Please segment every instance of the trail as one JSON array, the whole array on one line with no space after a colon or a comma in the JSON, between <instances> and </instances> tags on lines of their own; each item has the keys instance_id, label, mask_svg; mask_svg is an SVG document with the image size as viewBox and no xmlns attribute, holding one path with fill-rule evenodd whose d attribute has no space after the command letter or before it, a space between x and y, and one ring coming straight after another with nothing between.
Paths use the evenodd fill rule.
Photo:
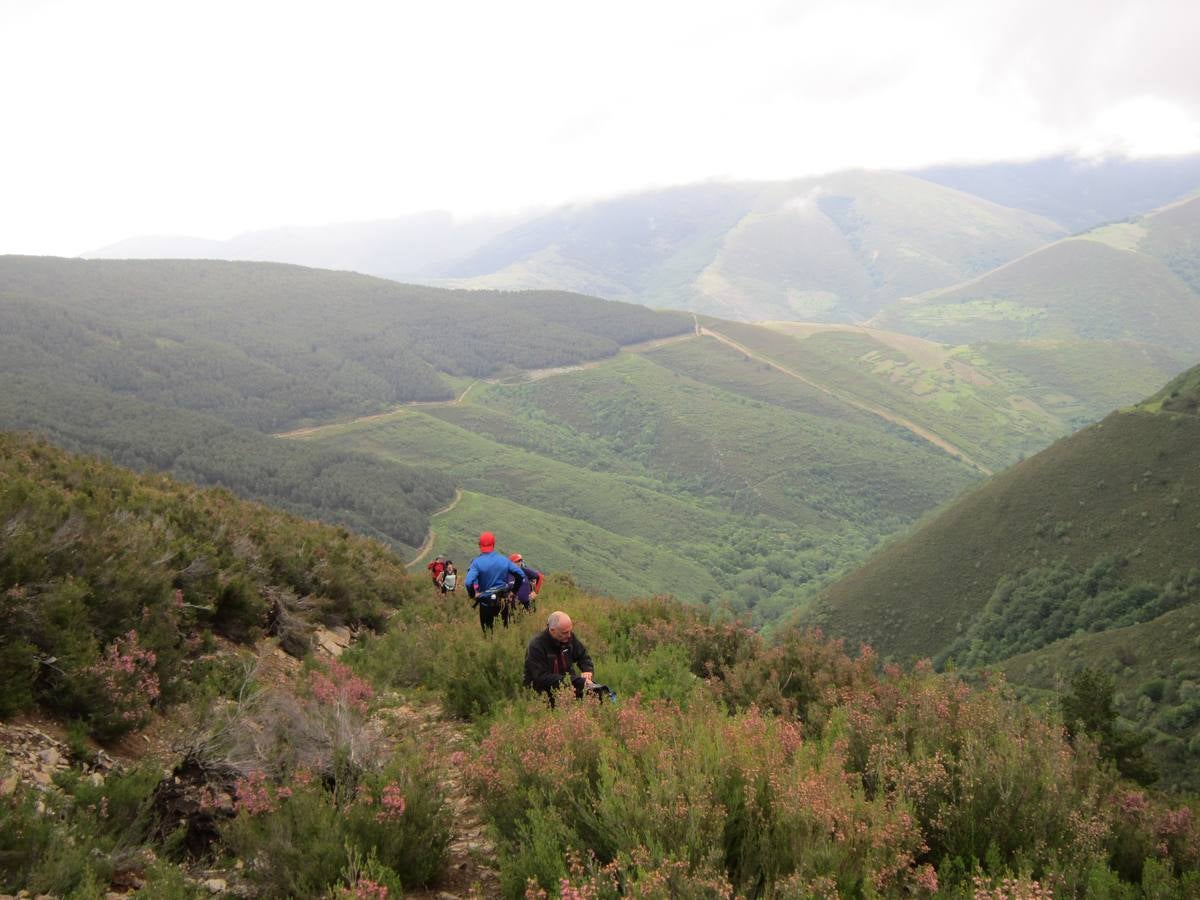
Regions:
<instances>
[{"instance_id":1,"label":"trail","mask_svg":"<svg viewBox=\"0 0 1200 900\"><path fill-rule=\"evenodd\" d=\"M993 475L992 471L969 456L966 452L935 433L887 409L860 399L844 391L825 385L756 352L742 344L706 326L701 325L696 319L697 335L712 337L751 358L770 366L783 374L798 380L824 393L863 411L876 415L891 423L902 427L971 466L985 475Z\"/></svg>"},{"instance_id":2,"label":"trail","mask_svg":"<svg viewBox=\"0 0 1200 900\"><path fill-rule=\"evenodd\" d=\"M431 526L424 542L418 549L417 554L410 562L406 563L406 568L410 568L417 564L431 549L436 534L432 526L432 519L437 516L448 512L454 509L462 499L463 493L462 488L456 488L454 497L450 503L430 515Z\"/></svg>"},{"instance_id":3,"label":"trail","mask_svg":"<svg viewBox=\"0 0 1200 900\"><path fill-rule=\"evenodd\" d=\"M471 752L473 745L468 736L468 725L448 718L438 704L410 704L396 696L397 704L381 708L378 714L387 719L392 733L415 738L426 759L439 769L439 781L443 788L446 802L451 812L451 837L447 852L447 865L436 886L423 890L405 890L405 897L421 900L454 900L461 897L491 898L500 896L495 849L487 835L482 813L478 803L463 786L461 776L451 761L454 752Z\"/></svg>"},{"instance_id":4,"label":"trail","mask_svg":"<svg viewBox=\"0 0 1200 900\"><path fill-rule=\"evenodd\" d=\"M311 436L330 429L384 419L408 408L427 406L454 406L461 405L469 392L480 381L476 380L471 383L454 399L447 401L408 401L397 405L383 412L368 415L340 422L333 422L320 425L308 426L285 432L276 433L272 436L282 438L297 438Z\"/></svg>"},{"instance_id":5,"label":"trail","mask_svg":"<svg viewBox=\"0 0 1200 900\"><path fill-rule=\"evenodd\" d=\"M408 408L458 406L462 405L470 391L479 383L495 385L499 384L514 385L534 382L555 376L595 368L608 362L610 357L573 365L527 370L514 377L502 379L497 378L477 379L470 384L454 399L446 401L409 401L398 404L385 411L348 420L304 427L274 434L275 437L290 439L308 437L336 428L383 420ZM641 353L694 337L692 332L622 346L618 352Z\"/></svg>"}]
</instances>

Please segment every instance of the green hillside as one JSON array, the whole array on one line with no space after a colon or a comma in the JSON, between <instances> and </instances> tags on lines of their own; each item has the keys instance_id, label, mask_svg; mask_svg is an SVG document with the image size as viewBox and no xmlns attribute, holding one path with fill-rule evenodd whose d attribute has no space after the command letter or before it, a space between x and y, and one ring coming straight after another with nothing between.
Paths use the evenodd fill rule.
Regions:
<instances>
[{"instance_id":1,"label":"green hillside","mask_svg":"<svg viewBox=\"0 0 1200 900\"><path fill-rule=\"evenodd\" d=\"M262 432L311 422L353 418L411 401L451 398L478 378L537 366L567 365L614 354L621 345L689 330L690 317L562 293L488 294L401 285L359 275L269 264L204 261L93 261L0 256L0 428L36 431L73 450L98 453L125 465L161 470L202 484L219 485L304 515L345 525L403 548L418 547L426 536L429 514L450 500L454 484L420 463L404 466L365 456L278 442Z\"/></svg>"},{"instance_id":2,"label":"green hillside","mask_svg":"<svg viewBox=\"0 0 1200 900\"><path fill-rule=\"evenodd\" d=\"M946 345L904 334L854 326L829 326L792 322L772 322L762 326L703 319L704 327L737 343L747 353L778 366L807 381L814 394L817 386L862 408L897 417L943 441L982 468L996 471L1036 451L1114 408L1145 396L1186 364L1182 356L1143 345L1123 343L1009 344Z\"/></svg>"},{"instance_id":3,"label":"green hillside","mask_svg":"<svg viewBox=\"0 0 1200 900\"><path fill-rule=\"evenodd\" d=\"M493 288L563 288L659 306L683 308L734 319L801 318L823 321L852 321L871 315L885 303L911 293L949 285L984 272L1065 234L1061 226L1033 214L1008 208L917 178L888 172L851 172L793 181L689 186L569 207L525 223L500 236L445 272L450 283Z\"/></svg>"},{"instance_id":4,"label":"green hillside","mask_svg":"<svg viewBox=\"0 0 1200 900\"><path fill-rule=\"evenodd\" d=\"M1193 602L1143 623L1094 633L1080 633L1039 650L1013 656L996 666L1010 681L1027 689L1036 697L1059 691L1082 666L1098 669L1112 679L1114 706L1126 726L1149 734L1147 753L1159 766L1161 786L1192 794L1200 791L1200 604Z\"/></svg>"},{"instance_id":5,"label":"green hillside","mask_svg":"<svg viewBox=\"0 0 1200 900\"><path fill-rule=\"evenodd\" d=\"M405 401L447 399L455 394L446 376L486 377L507 369L566 365L613 355L620 345L680 333L691 327L688 317L558 292L514 294L454 291L400 284L360 275L272 264L207 261L102 261L0 256L0 375L23 374L103 388L118 394L220 416L231 423L266 431L374 412Z\"/></svg>"},{"instance_id":6,"label":"green hillside","mask_svg":"<svg viewBox=\"0 0 1200 900\"><path fill-rule=\"evenodd\" d=\"M876 316L872 324L949 342L987 341L1008 342L1037 339L1134 340L1192 353L1200 351L1200 244L1195 236L1200 218L1200 198L1195 198L1126 222L1102 227L1038 250L969 282L905 299Z\"/></svg>"},{"instance_id":7,"label":"green hillside","mask_svg":"<svg viewBox=\"0 0 1200 900\"><path fill-rule=\"evenodd\" d=\"M40 704L64 717L79 718L95 733L107 739L146 723L153 709L197 694L211 675L214 634L249 643L269 630L287 634L293 651L303 654L313 618L328 624L382 624L388 609L414 592L400 562L381 544L233 497L228 491L196 488L160 475L142 476L90 458L74 456L37 439L0 432L0 521L5 522L0 567L0 718Z\"/></svg>"},{"instance_id":8,"label":"green hillside","mask_svg":"<svg viewBox=\"0 0 1200 900\"><path fill-rule=\"evenodd\" d=\"M1192 369L1142 405L1113 414L998 475L965 495L919 528L885 546L867 564L823 593L812 617L838 633L873 643L883 654L904 659L925 656L967 667L1003 665L1015 679L1045 683L1050 673L1090 663L1109 667L1115 646L1129 646L1131 655L1150 665L1161 655L1177 688L1200 669L1200 646L1186 636L1185 662L1176 667L1153 643L1162 616L1200 603L1200 558L1196 552L1200 523L1200 477L1195 449L1200 445L1200 370ZM1196 717L1174 712L1172 737L1186 743L1200 726L1200 705ZM1174 704L1190 702L1188 688L1170 698Z\"/></svg>"},{"instance_id":9,"label":"green hillside","mask_svg":"<svg viewBox=\"0 0 1200 900\"><path fill-rule=\"evenodd\" d=\"M797 391L794 380L743 362L739 355L709 340L692 339L525 384L490 385L472 390L465 403L421 406L369 421L320 429L306 438L319 446L372 454L390 462L432 464L470 492L462 505L434 522L435 550L460 560L474 555L473 534L491 527L506 547L520 550L537 566L571 571L582 584L618 594L656 592L726 606L765 624L804 603L822 584L860 559L870 546L968 485L975 477L967 467L886 423L812 391Z\"/></svg>"},{"instance_id":10,"label":"green hillside","mask_svg":"<svg viewBox=\"0 0 1200 900\"><path fill-rule=\"evenodd\" d=\"M567 610L617 702L577 703L562 689L554 707L520 686L524 646L543 624L527 617L483 635L468 604L422 587L382 545L160 476L141 476L25 438L0 434L0 511L6 534L0 550L0 727L0 889L19 895L93 897L132 890L149 897L403 896L482 884L485 895L518 899L539 890L593 897L879 896L1043 895L1048 885L1061 895L1191 897L1200 883L1200 825L1194 801L1136 788L1115 776L1086 741L1071 741L1053 708L1024 705L1001 683L978 686L920 665L907 670L813 633L782 628L771 640L709 612L661 598L624 602L588 595L563 576L547 581L542 606ZM289 661L279 649L304 654L313 620L368 626L338 661L321 652ZM103 756L82 729L109 743ZM67 742L49 736L68 722Z\"/></svg>"},{"instance_id":11,"label":"green hillside","mask_svg":"<svg viewBox=\"0 0 1200 900\"><path fill-rule=\"evenodd\" d=\"M4 391L0 393L0 423L5 428L42 434L69 451L94 453L133 469L162 471L196 484L226 487L244 497L262 501L300 515L342 525L402 548L420 546L428 530L430 514L450 500L455 488L448 478L428 466L391 463L373 457L284 442L252 430L233 426L219 418L117 395L94 387L53 382L43 377L13 376L3 379Z\"/></svg>"}]
</instances>

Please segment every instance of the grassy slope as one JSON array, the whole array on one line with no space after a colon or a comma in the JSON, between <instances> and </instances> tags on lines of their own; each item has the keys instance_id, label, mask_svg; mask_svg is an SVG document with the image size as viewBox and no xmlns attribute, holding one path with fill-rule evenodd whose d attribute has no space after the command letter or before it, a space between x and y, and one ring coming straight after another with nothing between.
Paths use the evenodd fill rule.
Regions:
<instances>
[{"instance_id":1,"label":"grassy slope","mask_svg":"<svg viewBox=\"0 0 1200 900\"><path fill-rule=\"evenodd\" d=\"M1153 399L1148 405L1114 414L1002 473L960 499L922 527L887 546L864 567L830 588L823 596L822 613L832 628L876 643L883 653L900 657L934 655L946 648L983 608L1000 579L1039 565L1063 561L1080 571L1104 555L1124 560L1119 577L1124 584L1161 583L1196 564L1195 549L1200 527L1200 480L1197 476L1195 449L1200 443L1200 417L1158 410ZM1198 378L1194 370L1178 380L1177 404L1196 394Z\"/></svg>"},{"instance_id":2,"label":"grassy slope","mask_svg":"<svg viewBox=\"0 0 1200 900\"><path fill-rule=\"evenodd\" d=\"M930 345L906 347L857 330L802 330L798 335L784 322L770 329L737 323L711 322L710 326L766 358L862 402L892 411L949 441L983 464L995 469L1039 448L1068 430L1059 411L1038 402L1020 377L988 364L967 348L949 348Z\"/></svg>"},{"instance_id":3,"label":"grassy slope","mask_svg":"<svg viewBox=\"0 0 1200 900\"><path fill-rule=\"evenodd\" d=\"M693 596L716 595L721 589L708 572L687 559L643 539L628 537L585 522L492 496L469 491L454 509L434 520L435 541L430 553L445 555L454 560L464 574L474 550L481 523L504 523L498 527L499 549L506 554L520 550L526 564L546 573L567 573L582 586L603 585L612 597L627 598L672 594Z\"/></svg>"},{"instance_id":4,"label":"grassy slope","mask_svg":"<svg viewBox=\"0 0 1200 900\"><path fill-rule=\"evenodd\" d=\"M973 281L908 299L884 311L873 322L878 325L950 342L989 340L1004 342L1033 339L1137 340L1190 352L1200 351L1200 277L1200 247L1193 236L1200 213L1199 197L1118 226L1109 226L1048 246Z\"/></svg>"},{"instance_id":5,"label":"grassy slope","mask_svg":"<svg viewBox=\"0 0 1200 900\"><path fill-rule=\"evenodd\" d=\"M742 363L738 354L697 339L650 351L650 359L628 354L593 368L522 385L477 387L466 404L421 407L371 422L322 430L315 438L323 446L352 448L396 461L431 460L478 497L435 522L436 549L458 559L471 556L474 534L486 527L516 535L525 546L515 548L546 567L571 569L583 583L615 592L670 592L686 598L725 602L766 622L805 601L825 580L860 558L870 545L969 483L974 476L959 463L815 392L798 391L795 381Z\"/></svg>"}]
</instances>

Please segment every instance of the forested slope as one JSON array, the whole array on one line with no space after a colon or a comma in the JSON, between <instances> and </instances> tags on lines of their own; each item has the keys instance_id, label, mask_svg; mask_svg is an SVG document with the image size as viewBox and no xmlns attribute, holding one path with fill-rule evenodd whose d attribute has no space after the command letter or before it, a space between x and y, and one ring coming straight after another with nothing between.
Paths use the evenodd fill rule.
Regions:
<instances>
[{"instance_id":1,"label":"forested slope","mask_svg":"<svg viewBox=\"0 0 1200 900\"><path fill-rule=\"evenodd\" d=\"M482 377L509 367L532 368L564 365L612 355L621 344L680 333L691 327L689 317L558 292L512 293L451 291L400 284L360 275L272 264L207 261L95 261L0 256L0 375L34 374L97 387L149 401L215 414L233 423L267 431L375 411L402 401L448 399L454 392L444 376Z\"/></svg>"},{"instance_id":2,"label":"forested slope","mask_svg":"<svg viewBox=\"0 0 1200 900\"><path fill-rule=\"evenodd\" d=\"M1005 666L1013 678L1044 686L1087 665L1123 674L1124 714L1152 724L1163 732L1161 760L1178 780L1184 749L1194 762L1198 748L1188 744L1200 727L1200 706L1190 685L1200 679L1200 647L1191 624L1200 598L1200 559L1196 552L1200 523L1200 415L1200 369L1190 369L1141 406L1115 413L1000 474L962 497L921 527L887 545L861 568L827 589L810 619L848 637L872 642L883 654L902 659L926 656L962 667ZM1160 619L1176 613L1185 618L1174 657L1162 652ZM1154 703L1166 696L1170 712L1138 705L1139 680L1166 679Z\"/></svg>"},{"instance_id":3,"label":"forested slope","mask_svg":"<svg viewBox=\"0 0 1200 900\"><path fill-rule=\"evenodd\" d=\"M565 365L614 354L620 345L690 330L690 317L553 291L517 294L453 291L403 285L358 275L268 264L203 261L93 261L0 256L0 428L40 431L70 449L101 453L127 466L160 469L203 484L221 485L303 515L336 522L407 548L421 544L428 530L428 516L454 494L449 479L423 465L401 465L357 454L279 442L262 433L309 422L373 413L405 401L451 398L471 378L538 366Z\"/></svg>"}]
</instances>

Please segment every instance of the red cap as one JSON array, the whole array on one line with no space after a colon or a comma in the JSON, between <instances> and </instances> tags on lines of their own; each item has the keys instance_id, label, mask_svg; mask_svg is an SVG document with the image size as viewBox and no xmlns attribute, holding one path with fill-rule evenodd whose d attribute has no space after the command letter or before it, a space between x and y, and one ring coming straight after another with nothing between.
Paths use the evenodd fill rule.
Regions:
<instances>
[{"instance_id":1,"label":"red cap","mask_svg":"<svg viewBox=\"0 0 1200 900\"><path fill-rule=\"evenodd\" d=\"M522 557L520 553L512 553L509 558L512 562L517 563L522 563Z\"/></svg>"},{"instance_id":2,"label":"red cap","mask_svg":"<svg viewBox=\"0 0 1200 900\"><path fill-rule=\"evenodd\" d=\"M495 546L495 535L491 532L485 531L479 535L479 547L482 552L491 552Z\"/></svg>"}]
</instances>

